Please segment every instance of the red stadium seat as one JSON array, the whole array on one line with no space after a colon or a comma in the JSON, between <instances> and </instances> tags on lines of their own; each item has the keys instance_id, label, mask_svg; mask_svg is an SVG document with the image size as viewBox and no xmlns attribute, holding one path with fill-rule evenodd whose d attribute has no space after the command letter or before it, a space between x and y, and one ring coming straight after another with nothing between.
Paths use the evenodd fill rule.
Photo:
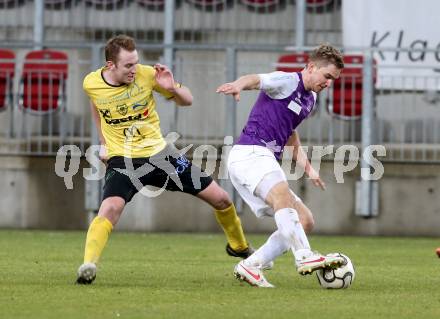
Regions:
<instances>
[{"instance_id":1,"label":"red stadium seat","mask_svg":"<svg viewBox=\"0 0 440 319\"><path fill-rule=\"evenodd\" d=\"M132 0L84 0L87 5L92 7L96 9L105 10L112 10L121 8L129 3Z\"/></svg>"},{"instance_id":2,"label":"red stadium seat","mask_svg":"<svg viewBox=\"0 0 440 319\"><path fill-rule=\"evenodd\" d=\"M328 108L330 113L342 119L360 119L362 114L363 68L363 55L344 55L344 62L345 66L339 79L334 82L332 90L333 92ZM375 72L373 77L375 82L376 77Z\"/></svg>"},{"instance_id":3,"label":"red stadium seat","mask_svg":"<svg viewBox=\"0 0 440 319\"><path fill-rule=\"evenodd\" d=\"M23 71L21 79L19 106L24 110L36 114L46 114L54 111L64 106L65 100L65 83L67 78L68 66L68 59L66 54L62 52L49 50L41 50L39 51L31 51L25 57Z\"/></svg>"},{"instance_id":4,"label":"red stadium seat","mask_svg":"<svg viewBox=\"0 0 440 319\"><path fill-rule=\"evenodd\" d=\"M277 71L292 72L298 72L302 70L305 66L308 60L308 54L306 53L293 53L295 54L284 55L279 58L277 64Z\"/></svg>"},{"instance_id":5,"label":"red stadium seat","mask_svg":"<svg viewBox=\"0 0 440 319\"><path fill-rule=\"evenodd\" d=\"M335 7L337 3L335 2L338 0L306 0L306 4L307 10L308 11L312 13L320 13L327 12L331 10Z\"/></svg>"},{"instance_id":6,"label":"red stadium seat","mask_svg":"<svg viewBox=\"0 0 440 319\"><path fill-rule=\"evenodd\" d=\"M13 51L2 49L0 49L0 111L4 110L11 104L12 100L12 94L13 80L15 72L15 54Z\"/></svg>"},{"instance_id":7,"label":"red stadium seat","mask_svg":"<svg viewBox=\"0 0 440 319\"><path fill-rule=\"evenodd\" d=\"M157 11L163 11L165 6L165 1L167 0L135 0L137 4L148 9L148 10ZM178 0L176 1L175 2L175 7L176 9L180 7L181 1L182 0Z\"/></svg>"},{"instance_id":8,"label":"red stadium seat","mask_svg":"<svg viewBox=\"0 0 440 319\"><path fill-rule=\"evenodd\" d=\"M198 9L205 11L220 11L229 6L232 2L229 0L186 0L186 1Z\"/></svg>"},{"instance_id":9,"label":"red stadium seat","mask_svg":"<svg viewBox=\"0 0 440 319\"><path fill-rule=\"evenodd\" d=\"M254 11L260 13L270 13L285 8L286 2L285 0L240 0L240 2L246 6L249 10Z\"/></svg>"}]
</instances>

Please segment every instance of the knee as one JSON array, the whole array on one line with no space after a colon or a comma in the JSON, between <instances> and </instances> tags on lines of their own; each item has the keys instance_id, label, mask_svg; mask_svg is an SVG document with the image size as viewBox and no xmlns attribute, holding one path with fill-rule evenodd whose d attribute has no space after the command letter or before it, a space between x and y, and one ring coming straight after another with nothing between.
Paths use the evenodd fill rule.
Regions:
<instances>
[{"instance_id":1,"label":"knee","mask_svg":"<svg viewBox=\"0 0 440 319\"><path fill-rule=\"evenodd\" d=\"M314 221L312 216L303 216L299 215L299 221L299 222L306 233L307 233L311 232L314 226ZM283 236L287 238L291 238L295 236L295 230L294 228L289 226L290 225L279 225L277 224L280 231ZM293 225L293 224L294 223L290 224Z\"/></svg>"},{"instance_id":2,"label":"knee","mask_svg":"<svg viewBox=\"0 0 440 319\"><path fill-rule=\"evenodd\" d=\"M121 208L115 203L108 203L104 208L106 212L112 215L120 215L121 211Z\"/></svg>"},{"instance_id":3,"label":"knee","mask_svg":"<svg viewBox=\"0 0 440 319\"><path fill-rule=\"evenodd\" d=\"M218 195L214 200L212 204L213 207L217 210L223 210L229 207L232 203L232 202L227 192L223 190L220 191Z\"/></svg>"},{"instance_id":4,"label":"knee","mask_svg":"<svg viewBox=\"0 0 440 319\"><path fill-rule=\"evenodd\" d=\"M113 200L109 199L110 200L104 200L101 205L99 212L99 215L104 217L107 218L114 226L117 222L122 212L124 205L121 201L117 200Z\"/></svg>"}]
</instances>

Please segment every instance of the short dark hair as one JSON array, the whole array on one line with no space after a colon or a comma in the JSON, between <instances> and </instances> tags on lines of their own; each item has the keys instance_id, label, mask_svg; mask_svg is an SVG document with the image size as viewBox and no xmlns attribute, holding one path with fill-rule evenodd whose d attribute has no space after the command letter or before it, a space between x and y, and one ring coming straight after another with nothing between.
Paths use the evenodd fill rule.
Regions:
<instances>
[{"instance_id":1,"label":"short dark hair","mask_svg":"<svg viewBox=\"0 0 440 319\"><path fill-rule=\"evenodd\" d=\"M136 44L133 38L130 37L126 35L118 35L114 37L113 37L107 41L105 48L105 55L106 61L111 61L116 64L118 59L118 55L121 49L121 48L127 51L131 52L135 50L136 48Z\"/></svg>"},{"instance_id":2,"label":"short dark hair","mask_svg":"<svg viewBox=\"0 0 440 319\"><path fill-rule=\"evenodd\" d=\"M339 69L343 69L344 67L343 57L340 51L335 48L327 43L322 44L311 52L309 60L313 62L326 65L331 64L335 65Z\"/></svg>"}]
</instances>

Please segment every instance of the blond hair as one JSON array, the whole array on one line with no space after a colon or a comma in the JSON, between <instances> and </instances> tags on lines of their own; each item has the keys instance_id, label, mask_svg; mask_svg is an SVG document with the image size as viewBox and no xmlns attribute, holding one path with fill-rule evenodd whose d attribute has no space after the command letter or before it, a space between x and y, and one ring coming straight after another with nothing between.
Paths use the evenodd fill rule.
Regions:
<instances>
[{"instance_id":1,"label":"blond hair","mask_svg":"<svg viewBox=\"0 0 440 319\"><path fill-rule=\"evenodd\" d=\"M343 69L344 67L343 57L340 51L335 48L329 44L327 43L321 45L311 52L309 59L310 61L315 63L321 66L325 66L329 64L333 64L339 69Z\"/></svg>"}]
</instances>

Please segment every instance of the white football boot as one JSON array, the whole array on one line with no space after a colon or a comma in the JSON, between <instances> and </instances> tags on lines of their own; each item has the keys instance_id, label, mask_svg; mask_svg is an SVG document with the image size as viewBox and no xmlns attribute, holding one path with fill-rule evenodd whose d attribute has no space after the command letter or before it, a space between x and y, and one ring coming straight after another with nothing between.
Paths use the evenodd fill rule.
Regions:
<instances>
[{"instance_id":1,"label":"white football boot","mask_svg":"<svg viewBox=\"0 0 440 319\"><path fill-rule=\"evenodd\" d=\"M244 281L253 286L261 287L266 288L274 288L275 286L269 283L264 276L261 268L259 267L246 266L244 263L244 260L243 260L237 264L234 269L234 273L235 277L239 280Z\"/></svg>"},{"instance_id":2,"label":"white football boot","mask_svg":"<svg viewBox=\"0 0 440 319\"><path fill-rule=\"evenodd\" d=\"M311 254L311 255L300 260L296 260L296 264L298 273L304 275L310 274L314 271L318 269L335 269L339 267L344 263L344 259L339 256L331 256L327 255L325 256L315 252Z\"/></svg>"},{"instance_id":3,"label":"white football boot","mask_svg":"<svg viewBox=\"0 0 440 319\"><path fill-rule=\"evenodd\" d=\"M77 278L76 283L79 284L90 284L95 280L96 276L97 266L93 263L83 263L79 268L77 274Z\"/></svg>"}]
</instances>

